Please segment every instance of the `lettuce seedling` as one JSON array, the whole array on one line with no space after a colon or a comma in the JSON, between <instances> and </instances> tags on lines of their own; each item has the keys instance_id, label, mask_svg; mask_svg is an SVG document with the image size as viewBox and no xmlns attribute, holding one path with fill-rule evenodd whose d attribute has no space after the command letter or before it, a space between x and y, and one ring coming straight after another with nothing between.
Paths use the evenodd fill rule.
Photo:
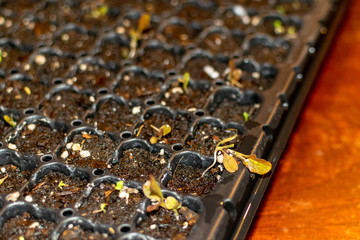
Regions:
<instances>
[{"instance_id":1,"label":"lettuce seedling","mask_svg":"<svg viewBox=\"0 0 360 240\"><path fill-rule=\"evenodd\" d=\"M151 127L157 131L157 136L155 136L151 137L150 142L151 144L155 144L156 143L160 140L161 140L162 137L170 133L171 131L171 126L167 124L162 126L159 129L152 125L150 125Z\"/></svg>"},{"instance_id":2,"label":"lettuce seedling","mask_svg":"<svg viewBox=\"0 0 360 240\"><path fill-rule=\"evenodd\" d=\"M142 39L143 32L150 27L151 19L151 18L150 14L145 13L144 15L143 13L138 21L138 25L136 30L132 29L131 28L129 33L131 39L130 44L130 48L129 57L132 58L134 57L136 52L137 48L138 41Z\"/></svg>"},{"instance_id":3,"label":"lettuce seedling","mask_svg":"<svg viewBox=\"0 0 360 240\"><path fill-rule=\"evenodd\" d=\"M187 89L189 84L190 78L190 74L189 72L185 72L183 76L178 78L179 83L183 84L182 85L182 87L185 93L187 93Z\"/></svg>"},{"instance_id":4,"label":"lettuce seedling","mask_svg":"<svg viewBox=\"0 0 360 240\"><path fill-rule=\"evenodd\" d=\"M203 172L202 177L210 169L214 166L216 162L222 163L224 167L227 171L232 173L238 171L238 164L241 162L248 168L250 172L258 174L263 175L269 172L272 168L272 164L266 160L257 158L254 154L250 155L246 155L230 149L234 147L234 144L224 145L226 146L220 146L231 141L235 139L238 136L236 135L225 139L219 142L216 147L214 153L214 160L212 164Z\"/></svg>"},{"instance_id":5,"label":"lettuce seedling","mask_svg":"<svg viewBox=\"0 0 360 240\"><path fill-rule=\"evenodd\" d=\"M4 117L3 117L6 122L12 127L15 128L16 124L17 124L13 117L13 114L10 115L12 116L4 115Z\"/></svg>"},{"instance_id":6,"label":"lettuce seedling","mask_svg":"<svg viewBox=\"0 0 360 240\"><path fill-rule=\"evenodd\" d=\"M239 88L243 87L240 81L242 75L242 71L241 69L237 69L235 66L234 60L230 60L229 63L230 71L227 76L227 80L231 82L229 83L233 86L239 87Z\"/></svg>"},{"instance_id":7,"label":"lettuce seedling","mask_svg":"<svg viewBox=\"0 0 360 240\"><path fill-rule=\"evenodd\" d=\"M150 212L157 210L161 207L165 208L169 210L173 210L175 214L177 217L179 216L178 209L180 209L182 205L177 199L171 196L164 198L163 193L162 195L161 189L158 182L155 179L153 175L150 175L150 179L143 184L143 192L145 196L149 199L158 202L154 205L152 205L148 206L147 211Z\"/></svg>"}]
</instances>

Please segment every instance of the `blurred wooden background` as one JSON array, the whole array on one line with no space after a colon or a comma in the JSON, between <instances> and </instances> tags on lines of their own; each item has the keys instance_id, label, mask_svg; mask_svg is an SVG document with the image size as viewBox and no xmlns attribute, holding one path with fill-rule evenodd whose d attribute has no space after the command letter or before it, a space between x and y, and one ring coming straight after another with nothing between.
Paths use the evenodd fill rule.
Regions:
<instances>
[{"instance_id":1,"label":"blurred wooden background","mask_svg":"<svg viewBox=\"0 0 360 240\"><path fill-rule=\"evenodd\" d=\"M336 39L326 60L320 75L306 104L303 112L270 184L257 215L249 232L248 240L279 239L360 239L360 0L353 0Z\"/></svg>"}]
</instances>

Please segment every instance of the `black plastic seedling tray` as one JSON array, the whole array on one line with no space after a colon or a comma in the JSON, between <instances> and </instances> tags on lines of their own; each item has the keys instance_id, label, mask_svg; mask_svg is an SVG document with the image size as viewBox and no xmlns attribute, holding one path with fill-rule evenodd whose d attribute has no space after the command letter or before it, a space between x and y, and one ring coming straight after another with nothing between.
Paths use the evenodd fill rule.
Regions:
<instances>
[{"instance_id":1,"label":"black plastic seedling tray","mask_svg":"<svg viewBox=\"0 0 360 240\"><path fill-rule=\"evenodd\" d=\"M344 14L349 1L321 0L259 0L219 1L215 0L193 1L187 0L90 1L21 0L0 2L0 135L1 139L0 156L0 238L9 239L185 239L244 239L308 93ZM238 171L231 173L218 164L200 176L212 164L216 143L237 133L236 151L265 159L272 164L271 171L262 176L252 173L240 162ZM177 218L174 211L164 208L151 213L148 207L154 204L143 195L143 185L151 175L158 181L165 197L173 195L184 207ZM154 129L171 124L171 133L158 137ZM229 77L232 63L235 69L241 69L241 78L233 82ZM139 20L148 12L152 20L139 32ZM181 82L188 71L191 79L187 90ZM141 37L134 43L130 32L137 30ZM115 188L120 181L123 185L120 190Z\"/></svg>"}]
</instances>

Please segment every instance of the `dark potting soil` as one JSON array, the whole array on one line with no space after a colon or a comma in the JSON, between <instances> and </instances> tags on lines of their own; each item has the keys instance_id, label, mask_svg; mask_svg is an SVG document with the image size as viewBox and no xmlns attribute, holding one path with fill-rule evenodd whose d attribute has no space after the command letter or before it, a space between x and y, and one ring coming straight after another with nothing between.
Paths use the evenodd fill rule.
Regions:
<instances>
[{"instance_id":1,"label":"dark potting soil","mask_svg":"<svg viewBox=\"0 0 360 240\"><path fill-rule=\"evenodd\" d=\"M228 99L223 99L223 100L215 109L213 113L211 113L212 116L223 119L224 121L229 122L243 123L245 122L244 113L248 113L248 119L251 119L254 115L259 107L259 105L258 104L248 105L240 105L235 102Z\"/></svg>"},{"instance_id":2,"label":"dark potting soil","mask_svg":"<svg viewBox=\"0 0 360 240\"><path fill-rule=\"evenodd\" d=\"M179 164L173 172L171 180L167 183L167 188L173 191L199 196L207 194L213 191L217 182L220 177L221 172L220 168L216 167L211 168L203 177L202 175L204 170L194 166L190 166Z\"/></svg>"},{"instance_id":3,"label":"dark potting soil","mask_svg":"<svg viewBox=\"0 0 360 240\"><path fill-rule=\"evenodd\" d=\"M4 83L0 88L0 105L1 105L7 108L23 109L25 108L32 107L41 101L45 95L48 89L46 85L40 83L28 81L15 81L9 80Z\"/></svg>"},{"instance_id":4,"label":"dark potting soil","mask_svg":"<svg viewBox=\"0 0 360 240\"><path fill-rule=\"evenodd\" d=\"M107 165L107 160L111 158L118 144L118 140L113 140L107 133L101 136L96 135L88 133L84 131L74 136L73 139L60 149L60 156L61 160L70 165L78 167L82 167L102 169L106 169Z\"/></svg>"},{"instance_id":5,"label":"dark potting soil","mask_svg":"<svg viewBox=\"0 0 360 240\"><path fill-rule=\"evenodd\" d=\"M151 174L155 176L155 177L159 176L162 171L166 166L167 160L165 156L158 153L151 153L143 149L136 148L134 149L130 149L123 152L123 156L119 159L119 163L113 166L110 170L111 173L116 176L122 178L126 180L133 180L138 181L143 183L148 180L148 179Z\"/></svg>"},{"instance_id":6,"label":"dark potting soil","mask_svg":"<svg viewBox=\"0 0 360 240\"><path fill-rule=\"evenodd\" d=\"M0 192L1 194L5 194L17 191L29 180L34 170L29 170L21 171L17 166L13 165L6 165L1 167L0 168L0 183L1 181L0 188Z\"/></svg>"},{"instance_id":7,"label":"dark potting soil","mask_svg":"<svg viewBox=\"0 0 360 240\"><path fill-rule=\"evenodd\" d=\"M193 43L193 42L200 32L185 25L178 23L179 24L174 23L176 24L169 24L165 26L162 32L162 34L159 38L169 44L176 45L182 45L184 46Z\"/></svg>"},{"instance_id":8,"label":"dark potting soil","mask_svg":"<svg viewBox=\"0 0 360 240\"><path fill-rule=\"evenodd\" d=\"M38 205L55 209L60 209L73 206L78 199L79 199L88 183L88 180L81 180L77 178L72 178L62 173L58 172L51 171L37 182L37 184L30 189L25 191L23 195L26 201L38 204Z\"/></svg>"},{"instance_id":9,"label":"dark potting soil","mask_svg":"<svg viewBox=\"0 0 360 240\"><path fill-rule=\"evenodd\" d=\"M54 43L52 47L61 49L61 50L65 52L76 53L89 52L94 44L96 40L96 36L91 34L83 33L72 29L68 31L64 32L59 36L54 38Z\"/></svg>"},{"instance_id":10,"label":"dark potting soil","mask_svg":"<svg viewBox=\"0 0 360 240\"><path fill-rule=\"evenodd\" d=\"M195 88L195 89L190 86L188 86L185 93L183 88L179 86L178 82L174 83L164 95L161 101L161 104L169 107L175 110L181 109L182 110L189 110L193 111L197 109L202 109L205 105L211 92L205 88Z\"/></svg>"},{"instance_id":11,"label":"dark potting soil","mask_svg":"<svg viewBox=\"0 0 360 240\"><path fill-rule=\"evenodd\" d=\"M129 222L132 219L136 209L138 208L142 197L137 189L129 188L124 185L120 191L115 189L115 184L105 183L101 183L93 189L89 197L84 200L79 209L82 216L90 219L95 223L103 223L113 225L117 225ZM101 208L102 204L106 204L102 210Z\"/></svg>"},{"instance_id":12,"label":"dark potting soil","mask_svg":"<svg viewBox=\"0 0 360 240\"><path fill-rule=\"evenodd\" d=\"M94 117L89 117L86 122L91 126L97 127L99 129L104 131L117 132L122 132L126 130L130 130L137 121L140 115L140 112L133 114L133 110L128 106L120 105L114 101L110 100L100 106Z\"/></svg>"},{"instance_id":13,"label":"dark potting soil","mask_svg":"<svg viewBox=\"0 0 360 240\"><path fill-rule=\"evenodd\" d=\"M190 150L198 152L206 156L213 156L215 147L219 142L236 134L239 134L236 129L225 129L223 130L217 127L215 127L209 124L202 124L196 131L193 138L188 139L186 143L186 148L189 148ZM241 141L241 135L237 135L239 136L232 141L227 143L227 145L234 143L236 147Z\"/></svg>"},{"instance_id":14,"label":"dark potting soil","mask_svg":"<svg viewBox=\"0 0 360 240\"><path fill-rule=\"evenodd\" d=\"M89 230L85 230L78 226L69 225L67 229L62 232L59 237L59 240L106 240L112 240L113 238L109 235L107 233L93 232Z\"/></svg>"},{"instance_id":15,"label":"dark potting soil","mask_svg":"<svg viewBox=\"0 0 360 240\"><path fill-rule=\"evenodd\" d=\"M239 51L241 48L241 42L237 42L229 35L224 33L212 32L214 33L209 33L203 40L200 45L202 48L211 52L215 55L215 54L220 53L227 56L231 56L234 52L235 51Z\"/></svg>"},{"instance_id":16,"label":"dark potting soil","mask_svg":"<svg viewBox=\"0 0 360 240\"><path fill-rule=\"evenodd\" d=\"M149 216L142 223L138 229L139 233L145 234L157 239L186 239L186 237L191 231L192 227L184 216L181 213L177 218L174 211L170 210L160 207L159 210L149 213Z\"/></svg>"},{"instance_id":17,"label":"dark potting soil","mask_svg":"<svg viewBox=\"0 0 360 240\"><path fill-rule=\"evenodd\" d=\"M150 71L154 71L155 70L160 71L164 71L169 70L175 68L177 62L176 55L171 53L170 51L166 51L166 50L159 47L160 48L148 48L144 50L144 54L141 57L139 61L139 65L146 68Z\"/></svg>"},{"instance_id":18,"label":"dark potting soil","mask_svg":"<svg viewBox=\"0 0 360 240\"><path fill-rule=\"evenodd\" d=\"M65 137L66 133L62 131L53 130L49 127L33 124L28 124L25 129L21 131L20 135L11 141L16 147L19 152L27 154L33 154L40 155L50 153L55 150L55 149L62 141Z\"/></svg>"},{"instance_id":19,"label":"dark potting soil","mask_svg":"<svg viewBox=\"0 0 360 240\"><path fill-rule=\"evenodd\" d=\"M227 67L227 64L216 61L213 60L206 57L196 57L198 58L193 58L186 62L185 67L184 67L182 72L189 72L190 74L191 79L195 81L204 80L210 82L215 82L215 80L221 77Z\"/></svg>"},{"instance_id":20,"label":"dark potting soil","mask_svg":"<svg viewBox=\"0 0 360 240\"><path fill-rule=\"evenodd\" d=\"M177 115L174 120L171 118L162 114L154 113L149 119L145 120L142 126L135 131L137 136L146 140L150 143L150 139L154 136L158 137L158 131L151 126L153 126L159 129L165 125L169 125L171 128L171 132L166 135L161 137L158 141L159 143L172 144L176 143L181 141L183 137L187 134L188 130L191 125L190 119L180 115Z\"/></svg>"},{"instance_id":21,"label":"dark potting soil","mask_svg":"<svg viewBox=\"0 0 360 240\"><path fill-rule=\"evenodd\" d=\"M140 99L144 100L152 97L158 94L160 90L160 88L163 83L160 79L152 78L142 74L137 74L131 73L122 77L119 83L115 86L114 91L115 94L123 97L126 99Z\"/></svg>"},{"instance_id":22,"label":"dark potting soil","mask_svg":"<svg viewBox=\"0 0 360 240\"><path fill-rule=\"evenodd\" d=\"M28 240L47 240L55 227L55 223L41 219L36 219L32 217L26 212L21 215L12 218L7 220L3 225L0 232L0 239L18 240L22 238Z\"/></svg>"},{"instance_id":23,"label":"dark potting soil","mask_svg":"<svg viewBox=\"0 0 360 240\"><path fill-rule=\"evenodd\" d=\"M80 119L84 114L91 106L95 100L92 96L88 96L85 94L80 94L73 92L66 91L62 91L55 94L49 99L44 101L41 105L39 109L45 116L51 118L51 119L66 120ZM68 110L71 109L71 111Z\"/></svg>"}]
</instances>

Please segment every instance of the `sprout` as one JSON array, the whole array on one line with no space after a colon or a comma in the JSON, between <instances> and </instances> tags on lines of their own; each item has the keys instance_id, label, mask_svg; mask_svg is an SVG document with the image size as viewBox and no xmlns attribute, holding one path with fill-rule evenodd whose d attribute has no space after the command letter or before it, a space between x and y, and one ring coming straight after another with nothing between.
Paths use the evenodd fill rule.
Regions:
<instances>
[{"instance_id":1,"label":"sprout","mask_svg":"<svg viewBox=\"0 0 360 240\"><path fill-rule=\"evenodd\" d=\"M108 7L105 3L104 5L102 5L98 6L93 9L92 10L90 14L92 18L93 18L97 19L101 17L106 16L107 13L109 8Z\"/></svg>"},{"instance_id":2,"label":"sprout","mask_svg":"<svg viewBox=\"0 0 360 240\"><path fill-rule=\"evenodd\" d=\"M238 164L241 160L244 165L248 168L250 172L258 174L263 175L269 172L272 168L272 164L266 160L257 158L254 154L250 155L246 155L235 151L230 149L234 147L234 144L224 145L226 146L219 146L235 139L238 136L236 135L225 139L219 142L216 147L214 153L214 160L212 164L203 172L202 177L210 169L214 166L217 161L223 164L226 170L232 173L238 171Z\"/></svg>"},{"instance_id":3,"label":"sprout","mask_svg":"<svg viewBox=\"0 0 360 240\"><path fill-rule=\"evenodd\" d=\"M151 144L155 144L156 143L164 136L170 133L171 131L171 126L167 124L162 126L161 125L160 129L156 128L155 126L151 125L150 126L157 131L157 136L152 136L150 140Z\"/></svg>"},{"instance_id":4,"label":"sprout","mask_svg":"<svg viewBox=\"0 0 360 240\"><path fill-rule=\"evenodd\" d=\"M0 62L1 64L3 59L2 56L2 49L0 49Z\"/></svg>"},{"instance_id":5,"label":"sprout","mask_svg":"<svg viewBox=\"0 0 360 240\"><path fill-rule=\"evenodd\" d=\"M26 86L23 88L26 94L29 95L31 94L31 91L29 87Z\"/></svg>"},{"instance_id":6,"label":"sprout","mask_svg":"<svg viewBox=\"0 0 360 240\"><path fill-rule=\"evenodd\" d=\"M285 29L281 20L276 20L273 22L274 32L277 34L281 34L283 33Z\"/></svg>"},{"instance_id":7,"label":"sprout","mask_svg":"<svg viewBox=\"0 0 360 240\"><path fill-rule=\"evenodd\" d=\"M189 72L185 72L183 76L178 78L178 80L181 84L182 82L182 87L185 93L187 93L187 88L189 84L190 79L190 75Z\"/></svg>"},{"instance_id":8,"label":"sprout","mask_svg":"<svg viewBox=\"0 0 360 240\"><path fill-rule=\"evenodd\" d=\"M154 210L157 210L160 206L169 210L173 210L176 216L177 216L178 218L179 214L177 210L181 208L182 204L175 198L171 196L164 198L163 193L162 195L161 189L158 182L155 179L153 175L150 175L150 179L143 184L143 190L144 194L148 199L153 200L157 202L155 205L148 206L147 211L150 212Z\"/></svg>"},{"instance_id":9,"label":"sprout","mask_svg":"<svg viewBox=\"0 0 360 240\"><path fill-rule=\"evenodd\" d=\"M247 112L243 112L244 123L245 121L246 123L249 119L249 113Z\"/></svg>"},{"instance_id":10,"label":"sprout","mask_svg":"<svg viewBox=\"0 0 360 240\"><path fill-rule=\"evenodd\" d=\"M14 128L16 125L17 124L15 120L14 122L13 114L11 114L10 118L8 115L4 115L4 117L3 117L6 122L12 127Z\"/></svg>"},{"instance_id":11,"label":"sprout","mask_svg":"<svg viewBox=\"0 0 360 240\"><path fill-rule=\"evenodd\" d=\"M106 203L102 203L100 206L101 212L102 210L105 214L106 213L106 209L105 208L109 205Z\"/></svg>"},{"instance_id":12,"label":"sprout","mask_svg":"<svg viewBox=\"0 0 360 240\"><path fill-rule=\"evenodd\" d=\"M115 190L121 191L123 187L124 182L123 181L119 181L117 182L116 183Z\"/></svg>"},{"instance_id":13,"label":"sprout","mask_svg":"<svg viewBox=\"0 0 360 240\"><path fill-rule=\"evenodd\" d=\"M236 69L235 66L234 60L230 60L229 63L230 71L228 75L227 76L227 80L230 81L231 85L234 86L239 87L239 88L243 87L240 81L242 74L242 70L240 69Z\"/></svg>"},{"instance_id":14,"label":"sprout","mask_svg":"<svg viewBox=\"0 0 360 240\"><path fill-rule=\"evenodd\" d=\"M9 177L7 173L5 176L6 177L1 178L0 180L0 184L1 186L8 177Z\"/></svg>"},{"instance_id":15,"label":"sprout","mask_svg":"<svg viewBox=\"0 0 360 240\"><path fill-rule=\"evenodd\" d=\"M136 30L132 29L131 28L129 33L131 38L130 47L129 57L132 58L134 57L136 52L138 41L142 39L142 35L144 31L150 27L151 18L150 14L144 13L146 14L142 14L138 22L138 25Z\"/></svg>"},{"instance_id":16,"label":"sprout","mask_svg":"<svg viewBox=\"0 0 360 240\"><path fill-rule=\"evenodd\" d=\"M58 185L58 186L61 190L64 186L67 186L67 184L66 184L61 180L59 184Z\"/></svg>"}]
</instances>

